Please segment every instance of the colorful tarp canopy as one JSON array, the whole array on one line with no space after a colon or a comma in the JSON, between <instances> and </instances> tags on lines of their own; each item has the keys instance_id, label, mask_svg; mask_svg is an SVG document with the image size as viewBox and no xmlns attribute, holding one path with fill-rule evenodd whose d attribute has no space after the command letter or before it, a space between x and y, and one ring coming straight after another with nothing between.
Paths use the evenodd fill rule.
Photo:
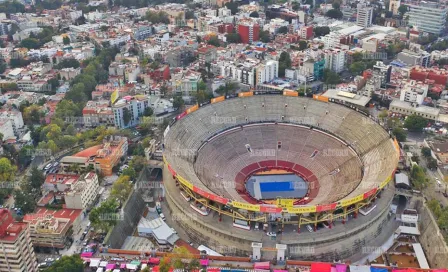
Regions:
<instances>
[{"instance_id":1,"label":"colorful tarp canopy","mask_svg":"<svg viewBox=\"0 0 448 272\"><path fill-rule=\"evenodd\" d=\"M336 264L336 271L339 272L346 272L347 269L347 265L343 264Z\"/></svg>"},{"instance_id":2,"label":"colorful tarp canopy","mask_svg":"<svg viewBox=\"0 0 448 272\"><path fill-rule=\"evenodd\" d=\"M149 264L159 264L160 263L160 259L158 258L150 258L148 261Z\"/></svg>"},{"instance_id":3,"label":"colorful tarp canopy","mask_svg":"<svg viewBox=\"0 0 448 272\"><path fill-rule=\"evenodd\" d=\"M370 270L372 272L388 272L388 269L387 268L375 267L371 267Z\"/></svg>"},{"instance_id":4,"label":"colorful tarp canopy","mask_svg":"<svg viewBox=\"0 0 448 272\"><path fill-rule=\"evenodd\" d=\"M107 269L105 270L112 270L116 268L116 264L107 264L105 268Z\"/></svg>"},{"instance_id":5,"label":"colorful tarp canopy","mask_svg":"<svg viewBox=\"0 0 448 272\"><path fill-rule=\"evenodd\" d=\"M254 268L257 269L264 269L269 270L270 268L270 262L257 262L254 264Z\"/></svg>"},{"instance_id":6,"label":"colorful tarp canopy","mask_svg":"<svg viewBox=\"0 0 448 272\"><path fill-rule=\"evenodd\" d=\"M207 259L201 259L200 261L200 265L205 266L207 266L209 264L209 260Z\"/></svg>"},{"instance_id":7,"label":"colorful tarp canopy","mask_svg":"<svg viewBox=\"0 0 448 272\"><path fill-rule=\"evenodd\" d=\"M312 263L311 266L311 272L331 272L331 264L327 263Z\"/></svg>"}]
</instances>

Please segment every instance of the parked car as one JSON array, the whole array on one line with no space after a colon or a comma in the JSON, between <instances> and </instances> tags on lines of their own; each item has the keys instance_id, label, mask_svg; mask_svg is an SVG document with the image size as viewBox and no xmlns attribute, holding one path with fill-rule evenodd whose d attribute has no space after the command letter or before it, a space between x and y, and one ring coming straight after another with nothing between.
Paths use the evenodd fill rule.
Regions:
<instances>
[{"instance_id":1,"label":"parked car","mask_svg":"<svg viewBox=\"0 0 448 272\"><path fill-rule=\"evenodd\" d=\"M448 198L448 194L445 192L443 192L443 195L447 198Z\"/></svg>"},{"instance_id":2,"label":"parked car","mask_svg":"<svg viewBox=\"0 0 448 272\"><path fill-rule=\"evenodd\" d=\"M306 228L309 232L314 232L313 226L312 228L311 225L307 225Z\"/></svg>"},{"instance_id":3,"label":"parked car","mask_svg":"<svg viewBox=\"0 0 448 272\"><path fill-rule=\"evenodd\" d=\"M272 237L276 237L276 233L274 232L267 232L267 236Z\"/></svg>"}]
</instances>

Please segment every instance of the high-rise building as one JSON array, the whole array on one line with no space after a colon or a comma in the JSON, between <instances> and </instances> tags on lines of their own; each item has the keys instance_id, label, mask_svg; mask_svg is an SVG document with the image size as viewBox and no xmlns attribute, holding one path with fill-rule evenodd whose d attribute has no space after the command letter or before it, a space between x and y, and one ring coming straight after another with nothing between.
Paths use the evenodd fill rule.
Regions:
<instances>
[{"instance_id":1,"label":"high-rise building","mask_svg":"<svg viewBox=\"0 0 448 272\"><path fill-rule=\"evenodd\" d=\"M262 84L265 82L269 82L273 80L274 78L278 77L278 61L272 60L270 60L265 63L261 64L259 64L256 68L256 84Z\"/></svg>"},{"instance_id":2,"label":"high-rise building","mask_svg":"<svg viewBox=\"0 0 448 272\"><path fill-rule=\"evenodd\" d=\"M409 21L408 25L412 26L419 31L424 32L440 35L445 27L446 20L447 14L447 8L443 7L444 8L440 7L438 3L421 2L417 5L409 5L409 11L405 14L409 16Z\"/></svg>"},{"instance_id":3,"label":"high-rise building","mask_svg":"<svg viewBox=\"0 0 448 272\"><path fill-rule=\"evenodd\" d=\"M38 271L37 266L37 262L30 236L30 232L27 224L22 222L15 222L12 215L8 209L0 209L0 272L33 272Z\"/></svg>"},{"instance_id":4,"label":"high-rise building","mask_svg":"<svg viewBox=\"0 0 448 272\"><path fill-rule=\"evenodd\" d=\"M373 7L370 7L365 4L358 4L357 7L357 25L361 27L369 27L372 25L373 11Z\"/></svg>"},{"instance_id":5,"label":"high-rise building","mask_svg":"<svg viewBox=\"0 0 448 272\"><path fill-rule=\"evenodd\" d=\"M248 44L259 40L259 38L260 26L257 24L253 22L243 20L245 21L240 21L238 24L237 30L241 38L241 42L244 43Z\"/></svg>"}]
</instances>

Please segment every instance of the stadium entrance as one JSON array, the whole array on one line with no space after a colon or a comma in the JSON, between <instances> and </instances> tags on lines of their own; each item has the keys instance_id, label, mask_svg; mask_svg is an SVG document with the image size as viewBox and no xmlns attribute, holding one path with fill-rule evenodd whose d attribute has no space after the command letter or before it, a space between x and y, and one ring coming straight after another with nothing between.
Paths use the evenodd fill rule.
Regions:
<instances>
[{"instance_id":1,"label":"stadium entrance","mask_svg":"<svg viewBox=\"0 0 448 272\"><path fill-rule=\"evenodd\" d=\"M285 199L300 199L305 197L308 193L309 185L304 179L292 172L280 169L271 169L269 170L256 172L249 177L245 185L247 193L253 198L257 200L261 200L265 202L268 200Z\"/></svg>"}]
</instances>

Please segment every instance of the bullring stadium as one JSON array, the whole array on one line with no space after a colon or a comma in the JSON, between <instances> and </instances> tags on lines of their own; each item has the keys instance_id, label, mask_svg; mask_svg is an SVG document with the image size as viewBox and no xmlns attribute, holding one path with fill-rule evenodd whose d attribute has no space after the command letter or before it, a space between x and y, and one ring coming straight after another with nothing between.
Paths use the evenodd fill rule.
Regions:
<instances>
[{"instance_id":1,"label":"bullring stadium","mask_svg":"<svg viewBox=\"0 0 448 272\"><path fill-rule=\"evenodd\" d=\"M378 240L389 217L388 208L394 194L389 182L392 178L399 159L398 144L385 130L365 113L348 105L341 105L324 97L305 98L291 92L268 94L257 92L245 92L234 98L217 97L202 105L195 105L176 117L164 133L164 180L167 201L171 214L184 216L175 223L186 232L191 239L201 244L238 246L233 255L246 255L252 252L253 243L261 243L266 253L280 243L288 246L288 254L291 258L330 260L349 257L359 253L361 245L371 240ZM306 252L296 249L313 245L313 252ZM319 230L319 226L325 226L325 230ZM265 233L276 233L269 237Z\"/></svg>"}]
</instances>

